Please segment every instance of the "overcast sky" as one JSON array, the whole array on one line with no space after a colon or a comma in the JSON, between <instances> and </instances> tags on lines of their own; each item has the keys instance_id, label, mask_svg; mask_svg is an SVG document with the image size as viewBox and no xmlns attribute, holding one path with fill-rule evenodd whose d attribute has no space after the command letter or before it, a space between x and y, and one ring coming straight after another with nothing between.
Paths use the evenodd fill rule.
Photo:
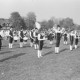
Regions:
<instances>
[{"instance_id":1,"label":"overcast sky","mask_svg":"<svg viewBox=\"0 0 80 80\"><path fill-rule=\"evenodd\" d=\"M51 18L53 16L57 18L64 18L69 17L73 19L75 23L80 24L80 0L0 0L0 18L8 18L10 17L10 13L16 11L18 11L21 15L22 16L26 16L28 12L32 12L31 11L35 12L36 16L37 16L37 20L39 21L43 20L47 20Z\"/></svg>"}]
</instances>

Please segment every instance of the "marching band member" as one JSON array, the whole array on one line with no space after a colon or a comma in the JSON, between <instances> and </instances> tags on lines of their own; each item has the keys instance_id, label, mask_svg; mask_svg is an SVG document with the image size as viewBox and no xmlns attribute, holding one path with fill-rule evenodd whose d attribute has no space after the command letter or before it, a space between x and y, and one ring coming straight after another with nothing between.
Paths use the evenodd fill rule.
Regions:
<instances>
[{"instance_id":1,"label":"marching band member","mask_svg":"<svg viewBox=\"0 0 80 80\"><path fill-rule=\"evenodd\" d=\"M65 30L64 35L64 44L67 44L67 32Z\"/></svg>"},{"instance_id":2,"label":"marching band member","mask_svg":"<svg viewBox=\"0 0 80 80\"><path fill-rule=\"evenodd\" d=\"M23 39L24 35L23 32L23 28L21 28L20 35L20 48L23 47Z\"/></svg>"},{"instance_id":3,"label":"marching band member","mask_svg":"<svg viewBox=\"0 0 80 80\"><path fill-rule=\"evenodd\" d=\"M2 43L2 36L0 34L0 49L1 51Z\"/></svg>"},{"instance_id":4,"label":"marching band member","mask_svg":"<svg viewBox=\"0 0 80 80\"><path fill-rule=\"evenodd\" d=\"M53 40L54 36L52 32L50 32L48 36L49 40L50 40L50 44L53 44Z\"/></svg>"},{"instance_id":5,"label":"marching band member","mask_svg":"<svg viewBox=\"0 0 80 80\"><path fill-rule=\"evenodd\" d=\"M36 27L35 30L33 34L34 38L34 45L35 49L38 49L38 29Z\"/></svg>"},{"instance_id":6,"label":"marching band member","mask_svg":"<svg viewBox=\"0 0 80 80\"><path fill-rule=\"evenodd\" d=\"M34 38L33 34L34 30L31 30L30 33L30 45L32 48L33 44Z\"/></svg>"},{"instance_id":7,"label":"marching band member","mask_svg":"<svg viewBox=\"0 0 80 80\"><path fill-rule=\"evenodd\" d=\"M9 48L12 48L13 43L12 45L13 41L13 35L12 28L10 28L9 35Z\"/></svg>"},{"instance_id":8,"label":"marching band member","mask_svg":"<svg viewBox=\"0 0 80 80\"><path fill-rule=\"evenodd\" d=\"M25 34L23 40L24 40L24 44L28 44L27 43L28 38Z\"/></svg>"},{"instance_id":9,"label":"marching band member","mask_svg":"<svg viewBox=\"0 0 80 80\"><path fill-rule=\"evenodd\" d=\"M74 37L74 31L71 31L70 36L70 49L72 52L73 47Z\"/></svg>"},{"instance_id":10,"label":"marching band member","mask_svg":"<svg viewBox=\"0 0 80 80\"><path fill-rule=\"evenodd\" d=\"M17 41L19 38L17 32L18 31L14 31L13 35L14 33L14 42L18 42Z\"/></svg>"},{"instance_id":11,"label":"marching band member","mask_svg":"<svg viewBox=\"0 0 80 80\"><path fill-rule=\"evenodd\" d=\"M17 42L18 38L18 35L14 35L14 42Z\"/></svg>"},{"instance_id":12,"label":"marching band member","mask_svg":"<svg viewBox=\"0 0 80 80\"><path fill-rule=\"evenodd\" d=\"M75 49L77 49L78 42L79 36L76 30L75 32L75 37L74 35L75 41Z\"/></svg>"},{"instance_id":13,"label":"marching band member","mask_svg":"<svg viewBox=\"0 0 80 80\"><path fill-rule=\"evenodd\" d=\"M43 46L44 42L43 44L44 40L46 40L46 39L41 32L38 34L38 44L39 46L38 51L38 55L37 53L38 57L38 58L42 57L42 50Z\"/></svg>"},{"instance_id":14,"label":"marching band member","mask_svg":"<svg viewBox=\"0 0 80 80\"><path fill-rule=\"evenodd\" d=\"M62 32L60 29L60 26L58 24L56 31L55 29L55 34L56 44L55 49L55 53L59 53L60 40L61 40Z\"/></svg>"}]
</instances>

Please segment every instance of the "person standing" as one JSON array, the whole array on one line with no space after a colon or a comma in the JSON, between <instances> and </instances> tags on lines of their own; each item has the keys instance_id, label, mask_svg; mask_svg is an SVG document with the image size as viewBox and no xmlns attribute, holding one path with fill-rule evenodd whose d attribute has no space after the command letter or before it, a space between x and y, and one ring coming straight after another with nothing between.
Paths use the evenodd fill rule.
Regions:
<instances>
[{"instance_id":1,"label":"person standing","mask_svg":"<svg viewBox=\"0 0 80 80\"><path fill-rule=\"evenodd\" d=\"M74 38L74 31L71 31L70 36L70 50L72 51L73 50L73 46Z\"/></svg>"},{"instance_id":2,"label":"person standing","mask_svg":"<svg viewBox=\"0 0 80 80\"><path fill-rule=\"evenodd\" d=\"M10 28L9 35L9 48L12 48L13 42L13 33L12 28Z\"/></svg>"},{"instance_id":3,"label":"person standing","mask_svg":"<svg viewBox=\"0 0 80 80\"><path fill-rule=\"evenodd\" d=\"M76 30L75 33L75 37L74 35L75 43L75 49L77 49L79 38L78 32Z\"/></svg>"},{"instance_id":4,"label":"person standing","mask_svg":"<svg viewBox=\"0 0 80 80\"><path fill-rule=\"evenodd\" d=\"M26 31L25 35L24 33L24 39L23 37L24 44L27 44L28 36L28 32Z\"/></svg>"},{"instance_id":5,"label":"person standing","mask_svg":"<svg viewBox=\"0 0 80 80\"><path fill-rule=\"evenodd\" d=\"M38 49L38 29L36 27L35 30L33 34L34 38L34 45L35 49Z\"/></svg>"},{"instance_id":6,"label":"person standing","mask_svg":"<svg viewBox=\"0 0 80 80\"><path fill-rule=\"evenodd\" d=\"M23 28L21 28L20 35L20 48L24 47L23 46L23 39L24 35L23 32Z\"/></svg>"},{"instance_id":7,"label":"person standing","mask_svg":"<svg viewBox=\"0 0 80 80\"><path fill-rule=\"evenodd\" d=\"M64 35L64 44L67 44L67 32L65 30Z\"/></svg>"},{"instance_id":8,"label":"person standing","mask_svg":"<svg viewBox=\"0 0 80 80\"><path fill-rule=\"evenodd\" d=\"M38 47L39 45L38 51L38 55L37 53L38 57L38 58L42 57L42 49L44 44L44 40L46 40L46 39L41 32L38 34Z\"/></svg>"},{"instance_id":9,"label":"person standing","mask_svg":"<svg viewBox=\"0 0 80 80\"><path fill-rule=\"evenodd\" d=\"M55 53L59 53L60 40L61 40L62 32L60 29L60 27L61 26L57 25L57 29L55 30L55 34L56 44L55 49Z\"/></svg>"},{"instance_id":10,"label":"person standing","mask_svg":"<svg viewBox=\"0 0 80 80\"><path fill-rule=\"evenodd\" d=\"M30 32L30 45L32 48L34 40L33 32L34 34L34 30L33 28Z\"/></svg>"},{"instance_id":11,"label":"person standing","mask_svg":"<svg viewBox=\"0 0 80 80\"><path fill-rule=\"evenodd\" d=\"M17 42L18 40L18 36L17 31L14 31L13 35L14 33L14 42Z\"/></svg>"},{"instance_id":12,"label":"person standing","mask_svg":"<svg viewBox=\"0 0 80 80\"><path fill-rule=\"evenodd\" d=\"M0 34L0 50L1 52L2 42L2 36Z\"/></svg>"},{"instance_id":13,"label":"person standing","mask_svg":"<svg viewBox=\"0 0 80 80\"><path fill-rule=\"evenodd\" d=\"M53 41L54 35L52 31L50 31L48 37L51 45L52 43L53 45Z\"/></svg>"}]
</instances>

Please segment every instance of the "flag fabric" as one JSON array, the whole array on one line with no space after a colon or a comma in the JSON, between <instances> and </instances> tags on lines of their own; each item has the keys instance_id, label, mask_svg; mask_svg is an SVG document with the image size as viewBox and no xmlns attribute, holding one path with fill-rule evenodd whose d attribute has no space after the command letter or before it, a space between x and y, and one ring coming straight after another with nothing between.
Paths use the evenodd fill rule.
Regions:
<instances>
[{"instance_id":1,"label":"flag fabric","mask_svg":"<svg viewBox=\"0 0 80 80\"><path fill-rule=\"evenodd\" d=\"M41 27L41 25L37 22L35 22L35 25L37 29L40 29Z\"/></svg>"}]
</instances>

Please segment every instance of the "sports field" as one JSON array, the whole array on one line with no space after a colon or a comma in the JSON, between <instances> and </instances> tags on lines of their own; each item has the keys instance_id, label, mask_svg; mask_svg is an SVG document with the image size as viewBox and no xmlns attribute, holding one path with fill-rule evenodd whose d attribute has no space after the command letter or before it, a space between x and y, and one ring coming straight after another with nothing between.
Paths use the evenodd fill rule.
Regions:
<instances>
[{"instance_id":1,"label":"sports field","mask_svg":"<svg viewBox=\"0 0 80 80\"><path fill-rule=\"evenodd\" d=\"M63 39L62 41L61 39L60 52L59 54L55 54L54 49L55 45L55 41L54 41L52 46L51 44L50 46L49 41L45 41L45 43L43 49L43 57L39 58L37 58L37 50L35 50L33 46L32 49L29 44L29 40L28 42L23 48L19 48L19 43L14 43L13 48L14 49L9 49L8 46L8 41L3 41L3 46L1 51L0 52L0 80L80 80L80 42L77 50L73 49L73 51L70 51L69 48L69 43L68 45L64 45L63 43Z\"/></svg>"}]
</instances>

